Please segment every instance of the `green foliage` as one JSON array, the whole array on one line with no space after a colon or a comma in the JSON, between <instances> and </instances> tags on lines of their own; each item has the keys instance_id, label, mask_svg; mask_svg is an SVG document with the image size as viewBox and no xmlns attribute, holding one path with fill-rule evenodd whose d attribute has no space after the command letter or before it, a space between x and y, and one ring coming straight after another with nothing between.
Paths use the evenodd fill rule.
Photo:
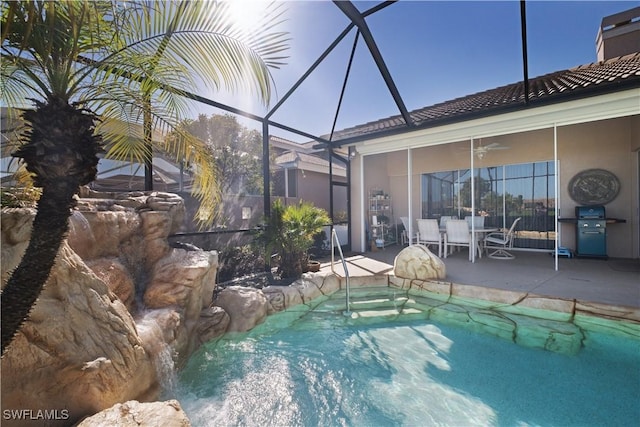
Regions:
<instances>
[{"instance_id":1,"label":"green foliage","mask_svg":"<svg viewBox=\"0 0 640 427\"><path fill-rule=\"evenodd\" d=\"M17 208L36 207L38 201L42 193L42 189L34 186L33 177L26 169L22 164L13 175L14 183L7 186L0 187L1 199L1 207ZM3 149L7 149L7 145L13 145L10 140L6 140Z\"/></svg>"},{"instance_id":2,"label":"green foliage","mask_svg":"<svg viewBox=\"0 0 640 427\"><path fill-rule=\"evenodd\" d=\"M271 265L271 257L274 252L278 252L280 249L281 236L284 227L283 220L283 216L285 208L281 200L277 199L272 203L270 216L264 217L263 225L261 229L254 240L255 244L264 248L264 265Z\"/></svg>"},{"instance_id":3,"label":"green foliage","mask_svg":"<svg viewBox=\"0 0 640 427\"><path fill-rule=\"evenodd\" d=\"M21 187L7 188L3 187L0 189L1 199L1 207L16 208L35 207L37 202L39 199L41 194L41 190L32 186L28 186L26 187Z\"/></svg>"},{"instance_id":4,"label":"green foliage","mask_svg":"<svg viewBox=\"0 0 640 427\"><path fill-rule=\"evenodd\" d=\"M481 177L475 176L473 177L474 183L474 187L476 195L477 194L483 195L491 191L491 182ZM471 206L471 178L469 178L463 183L459 196L463 207L464 206Z\"/></svg>"},{"instance_id":5,"label":"green foliage","mask_svg":"<svg viewBox=\"0 0 640 427\"><path fill-rule=\"evenodd\" d=\"M226 282L234 279L252 274L259 273L264 271L264 265L262 255L258 249L251 245L246 245L242 246L230 246L221 250L219 254L218 283Z\"/></svg>"},{"instance_id":6,"label":"green foliage","mask_svg":"<svg viewBox=\"0 0 640 427\"><path fill-rule=\"evenodd\" d=\"M218 183L222 194L244 194L257 195L262 194L262 136L258 131L249 129L239 123L236 117L228 114L207 116L202 114L195 120L186 120L181 125L181 129L196 138L204 144L210 152L218 172Z\"/></svg>"},{"instance_id":7,"label":"green foliage","mask_svg":"<svg viewBox=\"0 0 640 427\"><path fill-rule=\"evenodd\" d=\"M282 219L283 225L283 246L292 252L303 250L304 251L308 250L313 244L315 235L321 232L323 227L331 222L325 210L316 207L311 203L300 201L298 205L292 205L287 207L284 211Z\"/></svg>"},{"instance_id":8,"label":"green foliage","mask_svg":"<svg viewBox=\"0 0 640 427\"><path fill-rule=\"evenodd\" d=\"M272 205L271 216L266 219L266 226L258 236L257 241L265 245L265 254L268 258L275 251L279 256L279 272L283 278L291 278L300 277L308 259L308 250L313 246L315 235L322 232L323 227L331 222L326 211L302 200L296 205L284 206L280 200L276 200Z\"/></svg>"},{"instance_id":9,"label":"green foliage","mask_svg":"<svg viewBox=\"0 0 640 427\"><path fill-rule=\"evenodd\" d=\"M347 222L348 220L348 214L346 210L342 210L335 213L334 214L334 222L336 223L340 223Z\"/></svg>"}]
</instances>

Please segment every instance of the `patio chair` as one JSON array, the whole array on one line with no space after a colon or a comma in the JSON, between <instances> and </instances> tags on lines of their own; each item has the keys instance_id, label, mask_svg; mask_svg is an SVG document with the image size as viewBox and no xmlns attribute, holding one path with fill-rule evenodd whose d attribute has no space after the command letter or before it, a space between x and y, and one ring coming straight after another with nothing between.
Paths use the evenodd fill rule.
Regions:
<instances>
[{"instance_id":1,"label":"patio chair","mask_svg":"<svg viewBox=\"0 0 640 427\"><path fill-rule=\"evenodd\" d=\"M457 217L453 216L441 216L439 225L442 230L446 229L446 222L453 219L457 219Z\"/></svg>"},{"instance_id":2,"label":"patio chair","mask_svg":"<svg viewBox=\"0 0 640 427\"><path fill-rule=\"evenodd\" d=\"M513 243L514 231L517 224L521 219L521 217L517 217L513 222L509 229L491 233L486 236L484 240L484 247L490 258L507 260L514 259L514 255L506 250L513 247ZM490 250L494 250L493 251L489 253Z\"/></svg>"},{"instance_id":3,"label":"patio chair","mask_svg":"<svg viewBox=\"0 0 640 427\"><path fill-rule=\"evenodd\" d=\"M449 247L469 247L469 260L472 261L472 253L471 251L475 249L471 242L471 236L468 222L465 220L450 220L446 222L446 233L444 239L444 253L446 258L450 252Z\"/></svg>"},{"instance_id":4,"label":"patio chair","mask_svg":"<svg viewBox=\"0 0 640 427\"><path fill-rule=\"evenodd\" d=\"M483 228L484 228L484 224L485 218L484 216L477 216L471 217L473 216L467 216L465 219L468 223L470 230L472 227L472 223L474 224L476 229Z\"/></svg>"},{"instance_id":5,"label":"patio chair","mask_svg":"<svg viewBox=\"0 0 640 427\"><path fill-rule=\"evenodd\" d=\"M418 227L418 232L416 236L417 243L423 245L428 246L433 244L438 246L438 256L442 258L442 236L439 227L437 219L417 219Z\"/></svg>"},{"instance_id":6,"label":"patio chair","mask_svg":"<svg viewBox=\"0 0 640 427\"><path fill-rule=\"evenodd\" d=\"M470 232L472 231L472 228L476 230L482 229L484 228L485 216L468 216L464 218L468 224ZM479 233L475 236L478 247L478 252L481 258L482 250L482 243L485 236Z\"/></svg>"},{"instance_id":7,"label":"patio chair","mask_svg":"<svg viewBox=\"0 0 640 427\"><path fill-rule=\"evenodd\" d=\"M402 242L403 244L408 242L409 246L410 245L415 241L417 241L417 234L414 230L413 236L409 236L409 226L410 222L408 217L400 217L402 223L404 227L404 231L402 233Z\"/></svg>"}]
</instances>

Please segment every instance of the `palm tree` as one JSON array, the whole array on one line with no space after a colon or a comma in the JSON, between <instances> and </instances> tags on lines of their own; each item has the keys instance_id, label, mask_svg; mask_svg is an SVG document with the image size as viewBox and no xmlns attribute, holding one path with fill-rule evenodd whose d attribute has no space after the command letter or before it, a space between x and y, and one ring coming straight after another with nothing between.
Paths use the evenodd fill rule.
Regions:
<instances>
[{"instance_id":1,"label":"palm tree","mask_svg":"<svg viewBox=\"0 0 640 427\"><path fill-rule=\"evenodd\" d=\"M314 206L312 203L301 200L298 204L285 207L280 199L276 199L272 204L270 215L265 218L265 227L261 229L256 238L256 243L264 245L265 251L265 265L270 265L272 252L276 252L280 258L278 270L282 278L299 278L302 274L308 258L308 250L314 245L314 236L321 232L324 226L330 224L330 218L325 210Z\"/></svg>"},{"instance_id":2,"label":"palm tree","mask_svg":"<svg viewBox=\"0 0 640 427\"><path fill-rule=\"evenodd\" d=\"M81 0L63 1L26 0L2 3L2 56L0 86L3 101L8 107L21 108L25 126L20 145L12 155L23 161L37 186L42 188L29 244L20 262L1 293L2 354L26 318L42 289L68 230L68 220L75 205L74 196L81 186L95 180L99 153L105 148L108 156L123 160L143 162L151 157L151 133L155 130L173 130L189 111L187 101L182 95L200 83L231 89L248 86L266 104L271 97L271 78L269 68L279 66L286 46L286 34L275 30L281 15L278 7L271 8L260 25L250 34L241 32L229 19L225 2ZM202 201L199 219L212 222L217 192L212 158L199 142L186 135L172 140L162 148L193 164L197 171L196 194ZM32 100L31 108L26 108L25 100Z\"/></svg>"},{"instance_id":3,"label":"palm tree","mask_svg":"<svg viewBox=\"0 0 640 427\"><path fill-rule=\"evenodd\" d=\"M308 250L313 246L314 240L314 236L322 231L323 227L331 222L327 212L323 209L316 207L312 204L301 200L297 205L289 205L284 211L282 218L284 231L281 242L281 258L280 271L283 278L296 278L300 277L308 260Z\"/></svg>"}]
</instances>

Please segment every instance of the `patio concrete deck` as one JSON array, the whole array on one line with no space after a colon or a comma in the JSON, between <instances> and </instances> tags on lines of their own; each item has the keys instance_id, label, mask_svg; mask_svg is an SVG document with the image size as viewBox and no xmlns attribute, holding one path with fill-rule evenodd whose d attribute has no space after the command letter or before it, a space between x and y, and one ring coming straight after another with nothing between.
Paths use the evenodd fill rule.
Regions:
<instances>
[{"instance_id":1,"label":"patio concrete deck","mask_svg":"<svg viewBox=\"0 0 640 427\"><path fill-rule=\"evenodd\" d=\"M444 281L462 285L473 285L482 287L523 292L544 296L597 303L620 307L640 308L640 260L622 259L603 259L559 258L559 271L555 270L554 257L546 253L515 251L516 258L512 260L500 260L484 257L473 263L469 262L467 252L463 250L444 259L447 275ZM394 258L404 246L394 245L381 250L359 254L345 254L349 271L351 277L371 276L392 273ZM330 271L328 260L323 260L322 271ZM342 267L337 264L336 271L343 272Z\"/></svg>"}]
</instances>

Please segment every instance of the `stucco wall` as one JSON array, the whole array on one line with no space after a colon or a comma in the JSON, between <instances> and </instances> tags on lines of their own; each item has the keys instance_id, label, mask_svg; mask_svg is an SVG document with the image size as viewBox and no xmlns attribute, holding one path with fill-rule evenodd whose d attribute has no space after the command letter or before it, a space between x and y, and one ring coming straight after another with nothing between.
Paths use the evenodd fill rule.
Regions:
<instances>
[{"instance_id":1,"label":"stucco wall","mask_svg":"<svg viewBox=\"0 0 640 427\"><path fill-rule=\"evenodd\" d=\"M299 199L311 202L316 206L324 209L329 212L329 175L311 171L304 171L297 169L297 195ZM340 211L346 211L347 207L346 195L346 191L345 187L334 186L334 213L336 214ZM334 181L346 182L346 178L334 176Z\"/></svg>"},{"instance_id":2,"label":"stucco wall","mask_svg":"<svg viewBox=\"0 0 640 427\"><path fill-rule=\"evenodd\" d=\"M616 175L621 183L620 192L616 199L605 206L607 217L626 219L627 223L607 225L607 234L608 254L612 257L638 257L638 219L637 215L638 183L637 174L638 160L633 148L638 142L632 138L640 118L637 116L564 127L558 129L558 155L560 163L560 217L573 217L577 203L570 198L568 186L571 179L579 172L594 168L604 169ZM561 230L562 245L575 249L575 227L571 224L563 224Z\"/></svg>"},{"instance_id":3,"label":"stucco wall","mask_svg":"<svg viewBox=\"0 0 640 427\"><path fill-rule=\"evenodd\" d=\"M636 152L640 150L640 117L636 116L637 117L630 118L631 143L631 150Z\"/></svg>"}]
</instances>

